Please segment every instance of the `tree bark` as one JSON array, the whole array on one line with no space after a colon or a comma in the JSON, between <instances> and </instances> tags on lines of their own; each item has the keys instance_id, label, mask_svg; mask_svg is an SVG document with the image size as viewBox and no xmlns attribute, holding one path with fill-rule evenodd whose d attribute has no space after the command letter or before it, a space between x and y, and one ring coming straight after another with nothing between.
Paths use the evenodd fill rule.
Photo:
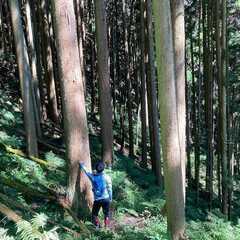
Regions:
<instances>
[{"instance_id":1,"label":"tree bark","mask_svg":"<svg viewBox=\"0 0 240 240\"><path fill-rule=\"evenodd\" d=\"M180 151L181 161L181 165L183 181L183 193L185 193L185 180L186 150L186 112L185 89L185 33L184 10L184 0L170 0L171 5L173 37L174 56L175 68L175 78L176 90L177 112L178 125L179 137ZM184 198L185 200L185 195Z\"/></svg>"},{"instance_id":2,"label":"tree bark","mask_svg":"<svg viewBox=\"0 0 240 240\"><path fill-rule=\"evenodd\" d=\"M130 7L130 21L128 26L127 23L127 9L125 0L123 2L123 19L124 37L124 41L125 59L126 63L125 68L125 72L124 74L125 76L127 96L126 102L127 106L128 122L128 129L129 149L129 156L132 157L134 156L134 140L133 123L132 108L133 110L132 97L132 83L130 75L131 68L130 59L131 53L132 55L130 44L130 28L132 23L133 13L133 6L134 8L133 1L131 6Z\"/></svg>"},{"instance_id":3,"label":"tree bark","mask_svg":"<svg viewBox=\"0 0 240 240\"><path fill-rule=\"evenodd\" d=\"M27 143L27 152L29 156L38 156L37 138L36 127L36 122L34 112L33 98L32 91L32 80L30 68L29 64L29 60L27 51L26 42L24 35L23 29L20 12L19 2L16 0L9 0L8 2L9 4L13 29L17 59L21 88L23 103L24 119L24 123L26 131Z\"/></svg>"},{"instance_id":4,"label":"tree bark","mask_svg":"<svg viewBox=\"0 0 240 240\"><path fill-rule=\"evenodd\" d=\"M102 148L102 159L107 165L111 165L112 161L113 153L113 142L112 119L112 111L111 98L110 79L110 75L108 62L109 54L107 38L107 24L106 19L105 4L104 0L95 0L96 27L97 49L97 60L98 74L100 98L100 112L101 126Z\"/></svg>"},{"instance_id":5,"label":"tree bark","mask_svg":"<svg viewBox=\"0 0 240 240\"><path fill-rule=\"evenodd\" d=\"M153 34L152 11L152 4L151 0L146 1L147 29L147 33L148 65L147 85L148 97L148 102L150 107L149 112L150 121L149 119L150 134L151 154L152 166L157 179L157 185L161 185L162 174L161 165L160 141L159 132L159 122L158 113L157 100L156 77L155 61L154 48Z\"/></svg>"},{"instance_id":6,"label":"tree bark","mask_svg":"<svg viewBox=\"0 0 240 240\"><path fill-rule=\"evenodd\" d=\"M81 174L80 179L78 179L79 173L79 162L84 163L89 172L91 169L91 163L90 154L88 133L86 112L85 105L83 81L80 65L76 28L76 21L74 13L73 1L57 0L52 0L53 12L55 27L55 31L58 53L58 57L59 73L61 86L64 123L64 129L67 152L67 157L69 166L68 195L70 202L76 203L74 207L78 208L79 204L79 195L81 192L81 207L86 206L91 207L93 199L91 184L85 174Z\"/></svg>"},{"instance_id":7,"label":"tree bark","mask_svg":"<svg viewBox=\"0 0 240 240\"><path fill-rule=\"evenodd\" d=\"M180 134L178 126L177 107L176 80L175 81L174 54L172 28L170 5L170 1L160 1L154 0L153 10L154 8L156 35L156 48L158 69L160 117L162 132L162 141L164 165L164 171L166 195L166 199L168 223L168 231L171 240L177 240L184 239L185 219L185 203L184 199L185 193L185 184L183 180L183 174L180 143ZM182 121L181 124L185 124Z\"/></svg>"},{"instance_id":8,"label":"tree bark","mask_svg":"<svg viewBox=\"0 0 240 240\"><path fill-rule=\"evenodd\" d=\"M28 31L28 36L30 52L30 57L31 61L30 66L31 64L32 82L32 86L34 110L36 122L36 128L38 137L42 137L40 122L41 116L40 118L41 114L40 108L41 110L41 104L40 97L38 76L37 65L36 49L35 48L34 34L35 32L33 28L31 13L32 11L31 6L29 0L27 0L26 3L26 15Z\"/></svg>"},{"instance_id":9,"label":"tree bark","mask_svg":"<svg viewBox=\"0 0 240 240\"><path fill-rule=\"evenodd\" d=\"M223 214L227 216L228 212L228 203L227 170L227 161L228 163L227 154L227 126L226 95L226 85L227 63L227 58L226 53L227 49L226 34L226 0L222 0L222 10L221 8L222 16L222 40L221 44L222 48L221 55L221 70L220 87L219 85L220 91L219 101L220 107L220 148L221 152L222 172L222 210Z\"/></svg>"},{"instance_id":10,"label":"tree bark","mask_svg":"<svg viewBox=\"0 0 240 240\"><path fill-rule=\"evenodd\" d=\"M141 112L141 144L142 148L141 161L141 165L143 168L147 168L147 128L146 107L146 65L145 44L145 27L146 29L145 22L145 10L146 2L145 0L141 0L140 5L140 23L141 27L140 38L140 42L141 62Z\"/></svg>"},{"instance_id":11,"label":"tree bark","mask_svg":"<svg viewBox=\"0 0 240 240\"><path fill-rule=\"evenodd\" d=\"M42 30L41 28L42 40L43 61L44 67L45 79L47 87L47 96L48 100L47 109L47 114L50 119L54 122L58 122L59 120L59 116L57 100L56 89L54 74L53 59L53 57L51 45L49 33L49 26L47 12L47 0L41 0L41 12L42 24L41 22Z\"/></svg>"}]
</instances>

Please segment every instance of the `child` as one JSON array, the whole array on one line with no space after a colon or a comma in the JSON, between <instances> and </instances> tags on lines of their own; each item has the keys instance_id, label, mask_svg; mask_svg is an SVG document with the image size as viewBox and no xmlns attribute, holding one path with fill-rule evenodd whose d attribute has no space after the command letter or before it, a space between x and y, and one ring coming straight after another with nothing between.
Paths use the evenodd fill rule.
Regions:
<instances>
[{"instance_id":1,"label":"child","mask_svg":"<svg viewBox=\"0 0 240 240\"><path fill-rule=\"evenodd\" d=\"M96 171L97 172L93 174L89 172L85 169L84 165L80 163L80 169L83 170L90 180L92 184L94 196L94 202L92 212L92 221L95 226L100 227L100 223L98 218L98 214L101 207L102 207L104 215L104 221L105 227L108 227L110 223L109 216L110 203L112 200L112 185L111 178L107 175L104 172L105 164L102 162L98 162L95 167Z\"/></svg>"}]
</instances>

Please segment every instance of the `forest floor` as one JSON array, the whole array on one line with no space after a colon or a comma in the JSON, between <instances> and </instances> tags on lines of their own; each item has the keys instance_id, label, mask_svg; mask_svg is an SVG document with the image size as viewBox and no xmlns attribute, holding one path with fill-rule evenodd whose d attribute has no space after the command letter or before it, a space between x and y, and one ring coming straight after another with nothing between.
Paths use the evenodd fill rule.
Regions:
<instances>
[{"instance_id":1,"label":"forest floor","mask_svg":"<svg viewBox=\"0 0 240 240\"><path fill-rule=\"evenodd\" d=\"M21 110L18 103L13 99L10 92L0 90L0 145L0 160L0 201L29 223L26 228L15 224L0 213L0 239L11 239L22 240L34 238L25 238L27 233L33 236L36 232L33 219L36 219L36 213L40 214L44 213L38 221L42 222L42 226L38 229L41 234L54 231L54 227L58 226L57 232L60 240L75 239L87 239L92 240L109 239L125 240L129 239L150 240L167 240L167 226L166 219L162 214L162 209L165 203L164 196L159 187L155 186L155 178L150 170L141 169L136 162L118 151L114 151L114 166L106 172L112 176L113 184L112 223L110 229L95 230L89 221L85 220L85 225L88 230L87 233L83 233L81 228L57 202L50 197L52 192L64 193L66 186L66 173L61 170L65 168L64 153L64 147L55 141L57 133L51 124L45 126L45 132L48 132L48 141L48 145L40 143L40 157L52 167L47 168L21 155L8 151L2 146L7 146L13 149L25 150L25 142L22 130L23 126ZM208 213L208 204L202 197L196 205L196 193L189 188L187 192L186 215L187 220L186 227L186 232L188 239L197 240L240 240L240 226L238 222L239 200L235 199L236 214L233 222L225 221L218 208L219 204L216 197L212 212ZM90 134L92 162L99 160L101 151L100 138L96 135ZM48 224L43 224L46 218L50 219ZM71 231L78 232L80 236L75 236ZM49 149L51 144L57 148ZM4 199L3 195L9 197Z\"/></svg>"}]
</instances>

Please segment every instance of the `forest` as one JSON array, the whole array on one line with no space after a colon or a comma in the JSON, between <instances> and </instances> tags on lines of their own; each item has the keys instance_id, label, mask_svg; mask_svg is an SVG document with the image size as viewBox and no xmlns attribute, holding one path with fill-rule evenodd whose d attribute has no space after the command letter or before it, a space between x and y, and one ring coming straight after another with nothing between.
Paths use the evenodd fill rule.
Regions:
<instances>
[{"instance_id":1,"label":"forest","mask_svg":"<svg viewBox=\"0 0 240 240\"><path fill-rule=\"evenodd\" d=\"M240 106L240 4L240 0L0 0L0 240L111 240L240 240Z\"/></svg>"}]
</instances>

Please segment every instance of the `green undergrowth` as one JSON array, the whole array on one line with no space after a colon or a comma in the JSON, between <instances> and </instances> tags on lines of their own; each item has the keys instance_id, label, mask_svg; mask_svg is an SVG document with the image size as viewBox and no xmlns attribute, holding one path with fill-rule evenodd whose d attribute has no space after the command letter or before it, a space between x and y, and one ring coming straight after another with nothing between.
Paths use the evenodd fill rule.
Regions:
<instances>
[{"instance_id":1,"label":"green undergrowth","mask_svg":"<svg viewBox=\"0 0 240 240\"><path fill-rule=\"evenodd\" d=\"M99 240L104 239L129 240L167 240L167 227L166 218L161 216L161 210L165 202L164 195L160 188L155 185L155 178L150 170L141 169L135 161L115 151L114 154L114 164L112 168L105 171L112 177L113 183L113 193L112 214L116 227L112 230L101 229L96 232L88 221L86 223L91 233L87 235L76 237L61 228L60 224L79 232L80 231L71 218L55 203L48 200L22 194L0 182L0 192L25 206L26 210L24 210L14 207L6 201L0 201L10 207L17 213L24 217L25 221L16 225L0 214L0 240L52 239ZM63 171L56 171L57 168L65 166L65 160L52 152L44 152L40 157L56 167L55 169L47 170L38 164L23 157L7 153L0 147L0 177L28 186L35 190L45 193L48 188L52 189L60 193L65 193L66 183L66 173ZM186 232L188 239L195 240L240 240L240 226L237 220L233 223L225 220L218 210L214 209L211 214L207 211L207 203L201 198L197 206L196 199L196 194L190 189L187 190L187 199L186 216L187 214ZM22 128L22 117L20 109L18 105L11 102L8 97L0 90L0 142L18 149L24 149L25 145L25 140L16 133L16 127ZM101 149L100 139L96 136L90 135L92 161L94 163L100 159ZM141 221L141 224L126 224L126 218L132 218ZM36 214L31 213L27 209L29 207L34 210ZM52 221L47 223L47 219Z\"/></svg>"}]
</instances>

